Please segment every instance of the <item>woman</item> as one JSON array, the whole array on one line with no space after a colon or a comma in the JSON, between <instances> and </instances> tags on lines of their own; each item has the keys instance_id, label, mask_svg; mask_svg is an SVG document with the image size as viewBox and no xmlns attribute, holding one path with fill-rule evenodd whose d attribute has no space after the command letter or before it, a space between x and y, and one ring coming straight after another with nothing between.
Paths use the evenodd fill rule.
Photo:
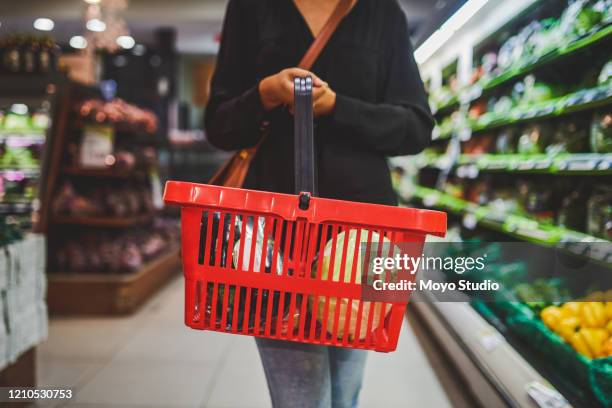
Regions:
<instances>
[{"instance_id":1,"label":"woman","mask_svg":"<svg viewBox=\"0 0 612 408\"><path fill-rule=\"evenodd\" d=\"M276 192L293 193L293 121L291 113L294 77L310 75L314 78L313 105L315 116L315 145L319 197L393 205L397 204L386 160L387 156L419 153L430 142L433 120L415 61L404 14L395 0L356 0L317 60L310 72L294 68L327 20L339 0L230 0L224 24L222 39L205 119L208 138L213 145L230 151L258 144L262 123L270 123L270 131L252 163L243 187ZM356 405L367 352L258 339L257 342L274 407L351 407Z\"/></svg>"}]
</instances>

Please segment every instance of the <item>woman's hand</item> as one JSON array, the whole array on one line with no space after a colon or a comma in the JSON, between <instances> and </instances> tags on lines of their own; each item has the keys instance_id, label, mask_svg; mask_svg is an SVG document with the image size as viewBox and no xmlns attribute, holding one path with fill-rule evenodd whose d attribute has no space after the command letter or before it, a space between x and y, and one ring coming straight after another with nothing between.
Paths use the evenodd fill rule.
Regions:
<instances>
[{"instance_id":1,"label":"woman's hand","mask_svg":"<svg viewBox=\"0 0 612 408\"><path fill-rule=\"evenodd\" d=\"M313 101L317 100L316 95L320 98L327 94L320 92L320 88L327 87L327 84L311 72L298 68L289 68L283 70L276 74L267 77L260 81L259 86L259 91L263 107L267 110L271 110L281 105L286 105L292 108L294 101L294 78L310 76L313 80ZM326 100L329 104L329 95L326 95Z\"/></svg>"},{"instance_id":2,"label":"woman's hand","mask_svg":"<svg viewBox=\"0 0 612 408\"><path fill-rule=\"evenodd\" d=\"M313 108L315 117L321 116L328 115L332 113L335 107L336 101L336 93L325 83L324 85L318 88L313 89Z\"/></svg>"}]
</instances>

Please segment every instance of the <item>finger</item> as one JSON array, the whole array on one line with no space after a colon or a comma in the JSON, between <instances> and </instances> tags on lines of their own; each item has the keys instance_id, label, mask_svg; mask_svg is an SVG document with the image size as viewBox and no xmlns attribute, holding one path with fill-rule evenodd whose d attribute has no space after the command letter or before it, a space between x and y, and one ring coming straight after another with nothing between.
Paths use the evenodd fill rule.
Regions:
<instances>
[{"instance_id":1,"label":"finger","mask_svg":"<svg viewBox=\"0 0 612 408\"><path fill-rule=\"evenodd\" d=\"M292 68L288 70L292 80L296 77L305 77L310 76L313 80L313 85L314 87L318 87L327 86L327 83L318 77L317 75L310 71L302 69L303 68Z\"/></svg>"},{"instance_id":2,"label":"finger","mask_svg":"<svg viewBox=\"0 0 612 408\"><path fill-rule=\"evenodd\" d=\"M320 88L315 88L313 89L313 93L312 95L313 101L317 101L327 93L329 88L325 87L318 87Z\"/></svg>"}]
</instances>

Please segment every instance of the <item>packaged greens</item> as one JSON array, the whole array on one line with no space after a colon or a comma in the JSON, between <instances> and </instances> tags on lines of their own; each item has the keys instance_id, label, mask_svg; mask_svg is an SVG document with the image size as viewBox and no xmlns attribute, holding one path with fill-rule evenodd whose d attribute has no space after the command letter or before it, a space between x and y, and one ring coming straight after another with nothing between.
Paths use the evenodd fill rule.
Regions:
<instances>
[{"instance_id":1,"label":"packaged greens","mask_svg":"<svg viewBox=\"0 0 612 408\"><path fill-rule=\"evenodd\" d=\"M607 185L602 185L597 187L588 202L587 207L588 216L587 225L587 232L592 235L608 240L612 240L612 187Z\"/></svg>"},{"instance_id":2,"label":"packaged greens","mask_svg":"<svg viewBox=\"0 0 612 408\"><path fill-rule=\"evenodd\" d=\"M596 113L592 119L590 141L592 152L601 153L612 153L612 113Z\"/></svg>"}]
</instances>

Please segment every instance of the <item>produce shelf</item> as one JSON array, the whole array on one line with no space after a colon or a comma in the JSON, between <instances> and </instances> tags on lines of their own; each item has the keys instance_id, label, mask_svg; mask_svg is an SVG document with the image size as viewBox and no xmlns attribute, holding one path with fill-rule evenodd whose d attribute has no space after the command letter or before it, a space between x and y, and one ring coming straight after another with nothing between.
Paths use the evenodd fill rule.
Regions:
<instances>
[{"instance_id":1,"label":"produce shelf","mask_svg":"<svg viewBox=\"0 0 612 408\"><path fill-rule=\"evenodd\" d=\"M63 168L63 173L67 175L88 177L111 178L129 179L138 178L142 178L146 176L146 173L139 171L128 170L106 169L86 168L75 166L68 166Z\"/></svg>"},{"instance_id":2,"label":"produce shelf","mask_svg":"<svg viewBox=\"0 0 612 408\"><path fill-rule=\"evenodd\" d=\"M18 147L21 146L27 146L46 143L46 136L44 131L10 131L0 130L0 143L6 143L10 145Z\"/></svg>"},{"instance_id":3,"label":"produce shelf","mask_svg":"<svg viewBox=\"0 0 612 408\"><path fill-rule=\"evenodd\" d=\"M507 126L525 123L530 121L562 116L577 112L593 109L600 107L606 106L612 103L612 82L594 88L582 90L551 100L534 105L526 106L515 106L507 115L501 116L487 115L486 113L473 123L464 129L455 129L439 134L437 139L442 140L450 138L453 133L467 131L473 133L482 132L502 127Z\"/></svg>"},{"instance_id":4,"label":"produce shelf","mask_svg":"<svg viewBox=\"0 0 612 408\"><path fill-rule=\"evenodd\" d=\"M612 37L612 25L608 25L592 34L565 45L563 45L541 56L536 56L530 61L523 65L504 72L482 85L482 89L488 91L517 78L528 74L536 68L548 64L559 61L561 58L570 56L581 50L603 43Z\"/></svg>"},{"instance_id":5,"label":"produce shelf","mask_svg":"<svg viewBox=\"0 0 612 408\"><path fill-rule=\"evenodd\" d=\"M521 216L509 214L504 214L489 206L480 206L475 204L426 187L417 186L412 193L427 207L438 208L462 216L464 224L471 225L477 224L509 235L521 240L545 246L553 246L580 256L585 256L606 265L612 265L612 242L599 238L561 227L540 223L536 220ZM606 245L588 245L596 242ZM400 197L406 201L408 197Z\"/></svg>"},{"instance_id":6,"label":"produce shelf","mask_svg":"<svg viewBox=\"0 0 612 408\"><path fill-rule=\"evenodd\" d=\"M33 210L33 206L32 202L0 202L0 214L4 213L13 214L30 214Z\"/></svg>"},{"instance_id":7,"label":"produce shelf","mask_svg":"<svg viewBox=\"0 0 612 408\"><path fill-rule=\"evenodd\" d=\"M23 167L13 166L1 167L0 165L0 173L5 175L12 174L19 177L39 177L41 172L40 167Z\"/></svg>"},{"instance_id":8,"label":"produce shelf","mask_svg":"<svg viewBox=\"0 0 612 408\"><path fill-rule=\"evenodd\" d=\"M131 274L121 274L81 273L82 274L48 272L48 285L47 300L50 313L67 315L125 315L133 312L148 299L162 286L173 277L179 275L181 262L179 248L173 248L162 255L146 264L139 270Z\"/></svg>"},{"instance_id":9,"label":"produce shelf","mask_svg":"<svg viewBox=\"0 0 612 408\"><path fill-rule=\"evenodd\" d=\"M524 407L538 406L529 394L542 387L559 399L563 400L559 391L530 364L500 333L466 302L437 302L425 293L413 293L410 306L427 325L434 338L440 345L445 353L458 369L457 371L483 407L499 407L503 406ZM552 405L552 400L550 406L566 407L569 405Z\"/></svg>"},{"instance_id":10,"label":"produce shelf","mask_svg":"<svg viewBox=\"0 0 612 408\"><path fill-rule=\"evenodd\" d=\"M575 55L579 51L604 43L612 38L612 25L608 25L592 34L565 45L563 45L541 56L536 56L521 66L513 68L504 72L482 84L475 84L460 92L461 96L454 96L446 103L436 109L435 114L439 116L440 114L452 110L460 105L460 101L464 101L470 103L480 98L483 94L520 77L527 75L537 68L560 61L561 59Z\"/></svg>"},{"instance_id":11,"label":"produce shelf","mask_svg":"<svg viewBox=\"0 0 612 408\"><path fill-rule=\"evenodd\" d=\"M124 228L147 223L152 220L154 213L146 214L121 218L113 217L108 217L100 216L102 217L90 216L56 216L53 222L57 224L66 225L76 225L101 227L116 228Z\"/></svg>"},{"instance_id":12,"label":"produce shelf","mask_svg":"<svg viewBox=\"0 0 612 408\"><path fill-rule=\"evenodd\" d=\"M467 155L460 155L457 163L451 163L446 156L432 156L422 159L419 166L444 170L453 167L457 168L456 174L460 176L465 175L470 178L478 175L478 171L514 173L537 173L559 175L612 175L612 153L605 154L593 153L584 153L582 154L562 154L552 155L540 154L536 155L518 154L501 155L497 154Z\"/></svg>"}]
</instances>

